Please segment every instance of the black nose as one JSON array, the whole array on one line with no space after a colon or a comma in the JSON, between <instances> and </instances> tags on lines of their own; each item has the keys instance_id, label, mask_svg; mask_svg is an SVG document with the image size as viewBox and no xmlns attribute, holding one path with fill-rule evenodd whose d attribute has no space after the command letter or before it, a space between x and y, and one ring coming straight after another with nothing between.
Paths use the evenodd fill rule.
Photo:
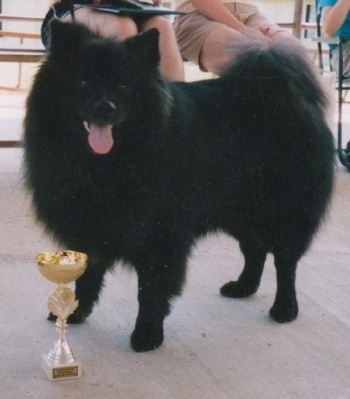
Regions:
<instances>
[{"instance_id":1,"label":"black nose","mask_svg":"<svg viewBox=\"0 0 350 399\"><path fill-rule=\"evenodd\" d=\"M101 101L97 103L96 103L93 110L94 116L97 120L102 121L109 121L112 117L114 113L116 110L116 105L111 101Z\"/></svg>"}]
</instances>

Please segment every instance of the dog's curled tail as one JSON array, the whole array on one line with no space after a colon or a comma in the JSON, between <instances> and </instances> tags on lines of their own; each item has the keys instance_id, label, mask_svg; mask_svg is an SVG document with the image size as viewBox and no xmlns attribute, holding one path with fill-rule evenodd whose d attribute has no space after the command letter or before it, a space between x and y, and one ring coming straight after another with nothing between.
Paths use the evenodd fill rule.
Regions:
<instances>
[{"instance_id":1,"label":"dog's curled tail","mask_svg":"<svg viewBox=\"0 0 350 399\"><path fill-rule=\"evenodd\" d=\"M300 134L317 134L322 130L329 130L325 121L326 109L328 105L328 99L319 78L306 53L299 43L294 44L290 39L284 43L276 43L269 46L253 43L241 50L235 60L222 76L227 93L227 100L232 102L236 118L247 127L253 129L257 127L275 129L276 133L293 129L293 136Z\"/></svg>"},{"instance_id":2,"label":"dog's curled tail","mask_svg":"<svg viewBox=\"0 0 350 399\"><path fill-rule=\"evenodd\" d=\"M233 145L236 151L243 155L241 159L241 168L254 185L258 180L261 187L265 187L260 196L254 193L256 202L271 201L272 214L293 198L301 198L300 207L309 211L302 217L308 219L310 231L315 230L330 198L332 189L334 157L334 139L325 119L325 111L327 100L322 85L306 55L299 46L276 44L269 47L250 47L241 53L222 77L226 99L230 103L232 119L228 124L235 124L235 133L232 137ZM281 193L281 197L276 201L276 193Z\"/></svg>"}]
</instances>

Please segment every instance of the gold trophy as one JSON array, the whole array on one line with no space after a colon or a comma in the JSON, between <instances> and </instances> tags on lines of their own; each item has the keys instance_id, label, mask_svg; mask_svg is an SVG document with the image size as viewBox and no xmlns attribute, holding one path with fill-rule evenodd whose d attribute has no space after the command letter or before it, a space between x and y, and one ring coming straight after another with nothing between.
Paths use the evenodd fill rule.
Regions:
<instances>
[{"instance_id":1,"label":"gold trophy","mask_svg":"<svg viewBox=\"0 0 350 399\"><path fill-rule=\"evenodd\" d=\"M68 316L72 314L78 305L78 300L75 299L75 294L66 284L79 278L84 272L87 265L87 255L82 253L71 251L54 251L39 253L36 257L39 269L42 275L49 280L58 284L57 288L51 292L48 298L48 307L52 314L57 316L56 327L58 334L58 339L48 355L43 355L42 360L43 368L49 380L58 380L76 378L81 376L81 363L75 359L68 342L67 335L67 322Z\"/></svg>"}]
</instances>

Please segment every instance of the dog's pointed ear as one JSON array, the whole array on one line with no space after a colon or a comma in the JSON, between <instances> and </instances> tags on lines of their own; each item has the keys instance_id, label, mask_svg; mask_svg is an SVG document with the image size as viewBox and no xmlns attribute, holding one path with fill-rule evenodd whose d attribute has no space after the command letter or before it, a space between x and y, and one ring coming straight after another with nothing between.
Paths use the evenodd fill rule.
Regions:
<instances>
[{"instance_id":1,"label":"dog's pointed ear","mask_svg":"<svg viewBox=\"0 0 350 399\"><path fill-rule=\"evenodd\" d=\"M128 50L128 54L134 54L135 59L141 66L145 67L149 66L154 67L158 67L160 62L159 39L159 31L153 27L152 29L148 30L125 41L125 45Z\"/></svg>"},{"instance_id":2,"label":"dog's pointed ear","mask_svg":"<svg viewBox=\"0 0 350 399\"><path fill-rule=\"evenodd\" d=\"M52 19L49 25L49 29L50 33L49 39L48 48L51 54L59 52L59 53L66 52L71 47L73 34L73 29L71 24L61 22L57 19Z\"/></svg>"},{"instance_id":3,"label":"dog's pointed ear","mask_svg":"<svg viewBox=\"0 0 350 399\"><path fill-rule=\"evenodd\" d=\"M60 21L54 18L50 23L49 27L50 29L50 37L48 45L49 55L59 60L64 60L71 56L84 41L84 37L85 38L92 34L88 30L81 25L74 23L65 23Z\"/></svg>"}]
</instances>

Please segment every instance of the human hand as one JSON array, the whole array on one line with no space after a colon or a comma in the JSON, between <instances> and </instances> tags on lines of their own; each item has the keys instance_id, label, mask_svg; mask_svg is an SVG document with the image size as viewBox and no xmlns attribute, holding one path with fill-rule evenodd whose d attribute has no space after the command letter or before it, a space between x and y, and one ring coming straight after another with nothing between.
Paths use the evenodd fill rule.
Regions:
<instances>
[{"instance_id":1,"label":"human hand","mask_svg":"<svg viewBox=\"0 0 350 399\"><path fill-rule=\"evenodd\" d=\"M271 32L271 29L269 27L263 26L259 26L258 29L259 32L265 36L269 36Z\"/></svg>"},{"instance_id":2,"label":"human hand","mask_svg":"<svg viewBox=\"0 0 350 399\"><path fill-rule=\"evenodd\" d=\"M269 33L270 29L266 27L263 27L253 28L245 26L243 31L241 31L241 33L248 37L253 38L259 38L261 39L269 36Z\"/></svg>"},{"instance_id":3,"label":"human hand","mask_svg":"<svg viewBox=\"0 0 350 399\"><path fill-rule=\"evenodd\" d=\"M274 36L279 33L288 33L286 30L282 29L272 29L268 27L262 27L264 26L258 28L258 30L266 37L272 38Z\"/></svg>"}]
</instances>

